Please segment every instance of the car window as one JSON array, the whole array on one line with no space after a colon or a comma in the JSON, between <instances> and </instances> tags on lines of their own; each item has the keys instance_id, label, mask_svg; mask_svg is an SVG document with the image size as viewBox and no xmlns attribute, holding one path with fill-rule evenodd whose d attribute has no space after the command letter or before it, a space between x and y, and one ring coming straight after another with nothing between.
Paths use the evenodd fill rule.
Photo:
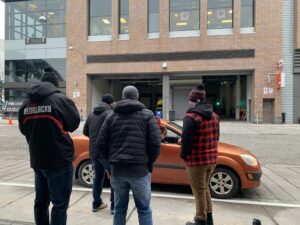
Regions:
<instances>
[{"instance_id":1,"label":"car window","mask_svg":"<svg viewBox=\"0 0 300 225\"><path fill-rule=\"evenodd\" d=\"M178 144L178 139L179 141L180 137L178 134L171 130L167 128L167 133L166 137L162 140L163 143L176 144Z\"/></svg>"}]
</instances>

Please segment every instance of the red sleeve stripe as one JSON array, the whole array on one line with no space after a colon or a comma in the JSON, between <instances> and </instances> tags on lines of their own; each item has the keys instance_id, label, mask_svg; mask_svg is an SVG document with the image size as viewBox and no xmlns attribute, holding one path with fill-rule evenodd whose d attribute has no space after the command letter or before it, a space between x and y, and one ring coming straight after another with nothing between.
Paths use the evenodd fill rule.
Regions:
<instances>
[{"instance_id":1,"label":"red sleeve stripe","mask_svg":"<svg viewBox=\"0 0 300 225\"><path fill-rule=\"evenodd\" d=\"M63 129L63 127L62 123L52 116L50 115L35 115L33 116L28 116L24 119L23 123L24 125L27 121L31 120L40 119L48 119L52 121L60 128L62 133L68 135L69 133Z\"/></svg>"}]
</instances>

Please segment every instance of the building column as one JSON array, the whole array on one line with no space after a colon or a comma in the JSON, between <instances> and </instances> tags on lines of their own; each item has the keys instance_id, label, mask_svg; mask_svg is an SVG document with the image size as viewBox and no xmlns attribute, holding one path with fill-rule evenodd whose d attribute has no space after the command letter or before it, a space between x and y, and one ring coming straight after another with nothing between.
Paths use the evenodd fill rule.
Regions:
<instances>
[{"instance_id":1,"label":"building column","mask_svg":"<svg viewBox=\"0 0 300 225\"><path fill-rule=\"evenodd\" d=\"M236 85L236 106L235 108L236 120L239 120L240 118L240 105L241 91L240 76L237 76Z\"/></svg>"},{"instance_id":2,"label":"building column","mask_svg":"<svg viewBox=\"0 0 300 225\"><path fill-rule=\"evenodd\" d=\"M283 37L282 41L283 45L282 49L283 61L283 73L285 73L285 87L282 88L282 113L286 113L286 123L293 123L293 70L294 36L294 0L287 0L282 3L283 7L282 8L283 15L282 13L282 37Z\"/></svg>"},{"instance_id":3,"label":"building column","mask_svg":"<svg viewBox=\"0 0 300 225\"><path fill-rule=\"evenodd\" d=\"M165 74L161 77L163 77L163 109L163 118L168 120L169 119L170 103L170 81L169 74Z\"/></svg>"},{"instance_id":4,"label":"building column","mask_svg":"<svg viewBox=\"0 0 300 225\"><path fill-rule=\"evenodd\" d=\"M225 87L226 91L226 116L230 116L230 99L231 101L230 96L230 84L231 83L227 82Z\"/></svg>"},{"instance_id":5,"label":"building column","mask_svg":"<svg viewBox=\"0 0 300 225\"><path fill-rule=\"evenodd\" d=\"M246 99L247 103L246 101L247 107L247 120L248 122L252 122L252 117L253 119L252 112L252 103L253 105L252 100L252 77L253 76L249 75L247 77L247 95ZM251 100L251 104L250 106L250 102Z\"/></svg>"}]
</instances>

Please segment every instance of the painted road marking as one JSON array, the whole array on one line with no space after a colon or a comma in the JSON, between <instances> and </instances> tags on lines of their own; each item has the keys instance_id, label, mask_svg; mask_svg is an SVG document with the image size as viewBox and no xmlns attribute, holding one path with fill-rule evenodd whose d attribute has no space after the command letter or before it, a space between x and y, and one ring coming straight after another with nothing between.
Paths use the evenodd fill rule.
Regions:
<instances>
[{"instance_id":1,"label":"painted road marking","mask_svg":"<svg viewBox=\"0 0 300 225\"><path fill-rule=\"evenodd\" d=\"M290 208L300 208L300 204L287 203L277 202L265 202L246 200L241 200L235 199L231 200L217 199L211 199L215 202L229 203L236 204L254 205L263 206L277 207ZM178 194L165 194L153 192L151 197L166 198L175 199L194 200L194 197L190 195ZM6 182L0 182L0 186L7 186L24 187L28 187L32 188L35 186L32 184L12 183ZM73 187L73 191L92 192L92 189L90 188ZM105 193L110 193L110 188L104 188L103 191ZM132 194L131 191L130 194Z\"/></svg>"}]
</instances>

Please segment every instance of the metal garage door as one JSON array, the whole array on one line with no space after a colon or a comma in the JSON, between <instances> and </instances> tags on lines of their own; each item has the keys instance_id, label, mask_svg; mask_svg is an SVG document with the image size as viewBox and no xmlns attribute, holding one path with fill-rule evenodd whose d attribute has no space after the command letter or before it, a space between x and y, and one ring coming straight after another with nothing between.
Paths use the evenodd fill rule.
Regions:
<instances>
[{"instance_id":1,"label":"metal garage door","mask_svg":"<svg viewBox=\"0 0 300 225\"><path fill-rule=\"evenodd\" d=\"M184 117L189 107L188 99L188 95L191 90L194 87L173 87L173 94L172 98L173 104L173 108L175 111L175 119L178 120L182 120Z\"/></svg>"}]
</instances>

